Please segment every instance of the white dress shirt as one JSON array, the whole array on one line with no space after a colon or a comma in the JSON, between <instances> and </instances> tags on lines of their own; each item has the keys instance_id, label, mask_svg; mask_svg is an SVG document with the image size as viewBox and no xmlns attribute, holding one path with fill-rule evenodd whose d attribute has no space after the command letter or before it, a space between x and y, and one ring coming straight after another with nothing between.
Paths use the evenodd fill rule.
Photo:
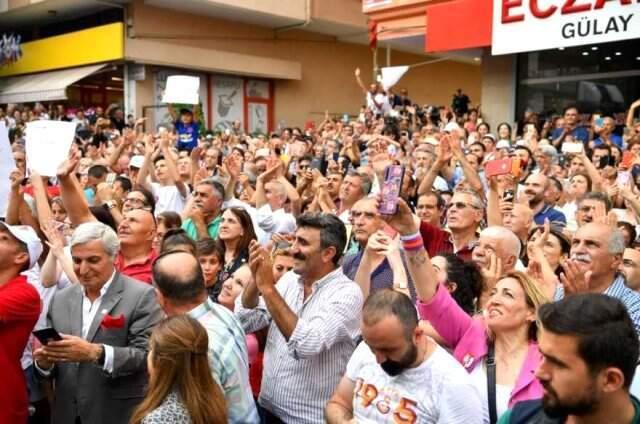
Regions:
<instances>
[{"instance_id":1,"label":"white dress shirt","mask_svg":"<svg viewBox=\"0 0 640 424\"><path fill-rule=\"evenodd\" d=\"M324 408L343 375L347 363L356 346L360 333L361 312L364 299L359 286L343 274L339 267L313 284L311 294L304 299L304 286L299 276L292 271L285 273L277 283L276 288L290 309L298 317L295 329L287 340L272 319L264 299L260 297L258 306L250 310L242 306L241 295L236 298L235 313L247 334L269 326L264 355L262 383L259 400L260 405L287 423L312 424L323 422Z\"/></svg>"},{"instance_id":2,"label":"white dress shirt","mask_svg":"<svg viewBox=\"0 0 640 424\"><path fill-rule=\"evenodd\" d=\"M115 276L115 269L111 276L100 290L100 295L93 302L87 297L85 288L83 286L82 313L82 338L86 339L90 327L99 309L105 294L112 283ZM105 358L103 366L103 370L109 373L113 373L113 347L108 345L103 345L105 353Z\"/></svg>"},{"instance_id":3,"label":"white dress shirt","mask_svg":"<svg viewBox=\"0 0 640 424\"><path fill-rule=\"evenodd\" d=\"M83 286L82 291L83 295L82 302L82 318L81 337L86 339L90 327L96 314L99 309L105 294L115 278L115 269L110 277L100 290L100 295L92 302L86 295L86 290ZM114 351L112 346L106 345L103 344L105 358L103 366L103 370L109 373L113 373L114 355ZM35 367L45 376L48 376L54 367L52 367L47 370L42 369L35 360L34 363Z\"/></svg>"}]
</instances>

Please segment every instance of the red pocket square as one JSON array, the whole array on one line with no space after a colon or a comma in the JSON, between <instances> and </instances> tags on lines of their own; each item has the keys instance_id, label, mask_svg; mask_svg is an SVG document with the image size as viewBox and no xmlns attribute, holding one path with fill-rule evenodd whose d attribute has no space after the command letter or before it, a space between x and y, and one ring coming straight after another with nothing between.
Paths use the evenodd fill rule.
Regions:
<instances>
[{"instance_id":1,"label":"red pocket square","mask_svg":"<svg viewBox=\"0 0 640 424\"><path fill-rule=\"evenodd\" d=\"M101 323L101 327L105 329L114 329L123 328L125 323L125 319L123 313L118 316L114 317L109 315L105 315Z\"/></svg>"}]
</instances>

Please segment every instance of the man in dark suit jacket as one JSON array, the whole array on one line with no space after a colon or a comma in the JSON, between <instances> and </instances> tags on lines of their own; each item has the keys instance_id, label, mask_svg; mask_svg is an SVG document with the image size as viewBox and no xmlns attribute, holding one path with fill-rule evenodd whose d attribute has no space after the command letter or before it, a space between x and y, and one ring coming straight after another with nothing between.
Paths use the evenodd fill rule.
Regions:
<instances>
[{"instance_id":1,"label":"man in dark suit jacket","mask_svg":"<svg viewBox=\"0 0 640 424\"><path fill-rule=\"evenodd\" d=\"M70 241L74 269L80 283L66 288L55 294L48 311L49 326L57 330L62 336L62 341L51 341L44 347L34 352L36 368L41 376L53 378L55 382L55 400L53 410L53 424L127 424L134 408L143 398L147 380L146 359L148 347L148 339L153 328L162 318L163 314L156 300L153 287L115 272L114 263L119 247L118 237L112 229L98 222L89 222L77 227Z\"/></svg>"}]
</instances>

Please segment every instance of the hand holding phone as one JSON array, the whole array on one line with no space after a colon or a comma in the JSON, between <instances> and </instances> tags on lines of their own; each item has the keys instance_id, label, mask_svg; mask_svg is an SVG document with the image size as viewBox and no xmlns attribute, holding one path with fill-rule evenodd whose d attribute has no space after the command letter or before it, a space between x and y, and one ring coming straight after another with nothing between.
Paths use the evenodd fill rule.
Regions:
<instances>
[{"instance_id":1,"label":"hand holding phone","mask_svg":"<svg viewBox=\"0 0 640 424\"><path fill-rule=\"evenodd\" d=\"M385 168L385 175L382 187L382 200L379 208L379 212L384 215L393 215L397 212L398 204L398 199L400 195L405 170L404 166L398 165L390 165Z\"/></svg>"},{"instance_id":2,"label":"hand holding phone","mask_svg":"<svg viewBox=\"0 0 640 424\"><path fill-rule=\"evenodd\" d=\"M52 327L48 327L40 330L33 331L33 335L39 340L41 344L46 346L50 341L61 341L62 339L59 333Z\"/></svg>"},{"instance_id":3,"label":"hand holding phone","mask_svg":"<svg viewBox=\"0 0 640 424\"><path fill-rule=\"evenodd\" d=\"M485 174L486 178L490 178L495 176L506 175L512 173L513 164L511 159L508 158L506 159L493 160L486 163L485 168Z\"/></svg>"}]
</instances>

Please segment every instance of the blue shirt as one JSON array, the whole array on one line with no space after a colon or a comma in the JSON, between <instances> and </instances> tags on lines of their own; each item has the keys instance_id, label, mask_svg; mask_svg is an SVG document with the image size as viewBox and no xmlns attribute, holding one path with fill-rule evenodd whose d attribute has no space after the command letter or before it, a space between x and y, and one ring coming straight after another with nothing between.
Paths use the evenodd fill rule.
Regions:
<instances>
[{"instance_id":1,"label":"blue shirt","mask_svg":"<svg viewBox=\"0 0 640 424\"><path fill-rule=\"evenodd\" d=\"M628 287L625 283L625 278L621 275L617 275L612 284L602 293L604 294L620 300L625 306L634 325L636 332L640 334L640 293L636 292ZM560 284L558 284L555 292L554 299L557 301L563 299L565 294L564 287Z\"/></svg>"},{"instance_id":2,"label":"blue shirt","mask_svg":"<svg viewBox=\"0 0 640 424\"><path fill-rule=\"evenodd\" d=\"M538 225L543 225L545 220L548 219L551 225L554 225L560 227L565 227L567 222L564 214L560 211L548 205L546 203L542 210L534 216L534 222Z\"/></svg>"},{"instance_id":3,"label":"blue shirt","mask_svg":"<svg viewBox=\"0 0 640 424\"><path fill-rule=\"evenodd\" d=\"M616 134L611 134L609 137L612 143L622 149L623 147L623 142L622 137ZM597 137L599 138L594 139L594 146L597 146L603 144L603 141L601 137Z\"/></svg>"},{"instance_id":4,"label":"blue shirt","mask_svg":"<svg viewBox=\"0 0 640 424\"><path fill-rule=\"evenodd\" d=\"M175 128L178 135L178 149L186 149L190 150L196 147L198 142L199 134L199 125L195 122L185 125L181 120L175 121Z\"/></svg>"},{"instance_id":5,"label":"blue shirt","mask_svg":"<svg viewBox=\"0 0 640 424\"><path fill-rule=\"evenodd\" d=\"M213 377L221 387L227 402L228 422L242 424L260 423L249 381L249 364L245 334L240 323L233 313L226 308L207 299L204 303L188 312L188 315L197 320L206 329L209 344L208 351L208 357Z\"/></svg>"},{"instance_id":6,"label":"blue shirt","mask_svg":"<svg viewBox=\"0 0 640 424\"><path fill-rule=\"evenodd\" d=\"M588 130L584 127L578 126L571 131L571 135L575 138L574 139L582 141L583 143L587 143L589 140L589 134ZM561 136L565 128L555 128L551 134L551 138L554 140Z\"/></svg>"}]
</instances>

